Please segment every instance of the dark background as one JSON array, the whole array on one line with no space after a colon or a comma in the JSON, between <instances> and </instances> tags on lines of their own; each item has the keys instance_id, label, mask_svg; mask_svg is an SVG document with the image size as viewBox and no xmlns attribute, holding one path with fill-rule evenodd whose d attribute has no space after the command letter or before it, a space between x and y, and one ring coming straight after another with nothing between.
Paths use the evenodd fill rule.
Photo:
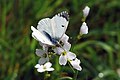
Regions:
<instances>
[{"instance_id":1,"label":"dark background","mask_svg":"<svg viewBox=\"0 0 120 80\"><path fill-rule=\"evenodd\" d=\"M68 11L70 16L70 21L69 26L66 32L66 34L70 37L69 41L72 45L71 51L74 52L81 61L81 65L83 69L81 72L78 72L77 80L120 80L120 0L0 0L0 80L43 80L46 75L46 73L38 73L34 67L37 62L39 58L39 57L35 55L35 49L40 47L37 41L32 38L31 36L32 30L31 32L30 27L31 25L36 26L39 20L46 17L51 17L60 12L64 10ZM65 66L62 66L58 65L58 57L53 57L52 61L53 65L53 66L56 70L49 73L51 74L48 80L70 80L74 75L73 71L72 71L68 65L64 67ZM82 20L82 11L86 5L90 7L90 13L88 17L87 18L86 22L89 27L89 34L85 35L83 35L82 39L78 40L77 37L79 33L79 29L82 23L81 18ZM104 76L100 77L100 75L101 74Z\"/></svg>"}]
</instances>

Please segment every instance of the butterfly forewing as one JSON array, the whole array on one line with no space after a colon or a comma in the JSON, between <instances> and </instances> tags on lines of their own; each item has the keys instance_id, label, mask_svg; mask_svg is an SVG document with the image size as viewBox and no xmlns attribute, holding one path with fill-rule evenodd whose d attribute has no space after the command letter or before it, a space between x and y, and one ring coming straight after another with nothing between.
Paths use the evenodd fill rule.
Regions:
<instances>
[{"instance_id":1,"label":"butterfly forewing","mask_svg":"<svg viewBox=\"0 0 120 80\"><path fill-rule=\"evenodd\" d=\"M52 26L54 30L54 38L58 39L58 40L64 35L68 25L69 21L67 20L69 20L69 16L67 12L65 11L62 12L56 15L51 19L52 21L51 25L52 24L55 26Z\"/></svg>"},{"instance_id":2,"label":"butterfly forewing","mask_svg":"<svg viewBox=\"0 0 120 80\"><path fill-rule=\"evenodd\" d=\"M41 20L38 22L37 29L41 32L45 32L43 31L47 32L51 37L53 34L53 32L51 26L51 19L50 18L46 18Z\"/></svg>"}]
</instances>

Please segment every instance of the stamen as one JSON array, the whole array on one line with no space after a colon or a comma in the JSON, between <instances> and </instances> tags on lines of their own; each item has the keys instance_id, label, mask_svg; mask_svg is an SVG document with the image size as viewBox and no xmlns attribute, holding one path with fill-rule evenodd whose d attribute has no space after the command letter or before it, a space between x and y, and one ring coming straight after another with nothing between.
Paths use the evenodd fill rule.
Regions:
<instances>
[{"instance_id":1,"label":"stamen","mask_svg":"<svg viewBox=\"0 0 120 80\"><path fill-rule=\"evenodd\" d=\"M67 54L65 50L63 53L62 51L62 54L63 56Z\"/></svg>"}]
</instances>

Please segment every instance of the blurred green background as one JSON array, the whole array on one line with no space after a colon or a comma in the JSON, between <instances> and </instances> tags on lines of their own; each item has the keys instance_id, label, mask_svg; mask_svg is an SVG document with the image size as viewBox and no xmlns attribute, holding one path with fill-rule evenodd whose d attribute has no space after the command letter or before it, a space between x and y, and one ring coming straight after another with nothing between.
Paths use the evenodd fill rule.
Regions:
<instances>
[{"instance_id":1,"label":"blurred green background","mask_svg":"<svg viewBox=\"0 0 120 80\"><path fill-rule=\"evenodd\" d=\"M38 73L34 67L36 63L37 64L39 57L35 55L35 49L40 47L37 41L32 38L31 36L32 30L31 32L30 27L31 25L36 26L39 20L46 17L51 17L60 12L64 10L68 11L70 16L70 21L69 26L66 32L66 34L70 36L70 40L69 41L72 45L71 51L73 51L81 61L81 65L83 69L81 72L78 72L77 80L120 80L120 0L0 0L0 80L43 80L46 75L46 73ZM74 74L68 65L64 67L65 66L60 66L58 63L58 57L53 57L52 61L53 65L53 66L56 70L52 72L50 72L50 76L48 80L71 80L73 79L69 78L74 76ZM79 29L82 23L81 18L82 20L82 9L87 5L91 8L89 16L87 17L87 21L86 21L89 27L89 34L83 36L81 40L79 40L76 38L79 32Z\"/></svg>"}]
</instances>

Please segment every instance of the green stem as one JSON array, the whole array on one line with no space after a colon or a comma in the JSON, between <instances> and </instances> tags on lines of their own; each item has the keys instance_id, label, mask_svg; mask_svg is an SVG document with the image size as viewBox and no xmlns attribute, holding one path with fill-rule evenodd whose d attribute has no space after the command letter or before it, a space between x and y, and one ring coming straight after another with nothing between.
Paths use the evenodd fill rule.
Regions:
<instances>
[{"instance_id":1,"label":"green stem","mask_svg":"<svg viewBox=\"0 0 120 80\"><path fill-rule=\"evenodd\" d=\"M83 22L87 21L86 20L86 17L83 16L82 21Z\"/></svg>"},{"instance_id":2,"label":"green stem","mask_svg":"<svg viewBox=\"0 0 120 80\"><path fill-rule=\"evenodd\" d=\"M47 72L44 73L45 77L44 80L48 80L48 79L50 76L51 75Z\"/></svg>"},{"instance_id":3,"label":"green stem","mask_svg":"<svg viewBox=\"0 0 120 80\"><path fill-rule=\"evenodd\" d=\"M76 73L74 75L74 79L72 80L77 80L78 71L76 71Z\"/></svg>"},{"instance_id":4,"label":"green stem","mask_svg":"<svg viewBox=\"0 0 120 80\"><path fill-rule=\"evenodd\" d=\"M2 21L1 19L2 22L2 26L1 24L2 28L2 35L4 38L6 31L5 27L6 23L6 0L3 0L2 2L3 6L1 7L3 7L2 11L1 15L2 13Z\"/></svg>"},{"instance_id":5,"label":"green stem","mask_svg":"<svg viewBox=\"0 0 120 80\"><path fill-rule=\"evenodd\" d=\"M70 62L68 62L69 65L73 72L74 74L75 72L75 71L71 65L70 66Z\"/></svg>"},{"instance_id":6,"label":"green stem","mask_svg":"<svg viewBox=\"0 0 120 80\"><path fill-rule=\"evenodd\" d=\"M55 64L55 68L57 72L60 72L61 66L60 68L58 56L56 56L55 62L56 60Z\"/></svg>"},{"instance_id":7,"label":"green stem","mask_svg":"<svg viewBox=\"0 0 120 80\"><path fill-rule=\"evenodd\" d=\"M79 36L78 34L77 38L79 41L81 39L83 34L79 33Z\"/></svg>"}]
</instances>

